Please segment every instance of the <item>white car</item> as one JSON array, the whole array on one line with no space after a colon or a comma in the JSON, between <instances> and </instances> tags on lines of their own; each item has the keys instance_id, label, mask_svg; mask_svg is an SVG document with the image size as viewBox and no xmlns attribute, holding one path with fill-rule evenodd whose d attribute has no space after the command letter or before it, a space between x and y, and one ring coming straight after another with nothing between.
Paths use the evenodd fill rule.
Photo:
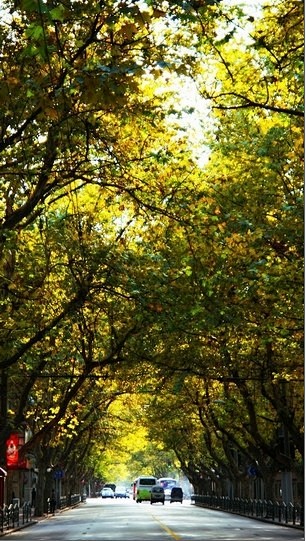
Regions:
<instances>
[{"instance_id":1,"label":"white car","mask_svg":"<svg viewBox=\"0 0 306 541\"><path fill-rule=\"evenodd\" d=\"M104 498L114 498L114 493L112 489L107 487L108 488L103 488L101 491L101 497Z\"/></svg>"}]
</instances>

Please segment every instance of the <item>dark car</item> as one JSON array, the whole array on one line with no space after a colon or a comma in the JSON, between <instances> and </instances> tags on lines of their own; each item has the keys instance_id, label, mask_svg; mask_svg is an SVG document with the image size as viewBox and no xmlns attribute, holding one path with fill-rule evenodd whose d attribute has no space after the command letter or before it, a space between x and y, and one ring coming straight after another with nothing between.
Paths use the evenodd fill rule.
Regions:
<instances>
[{"instance_id":1,"label":"dark car","mask_svg":"<svg viewBox=\"0 0 306 541\"><path fill-rule=\"evenodd\" d=\"M165 501L165 495L163 487L162 487L159 485L154 485L151 490L150 501L151 504L160 502L161 503L164 505Z\"/></svg>"},{"instance_id":2,"label":"dark car","mask_svg":"<svg viewBox=\"0 0 306 541\"><path fill-rule=\"evenodd\" d=\"M170 499L170 503L177 502L183 503L183 492L181 487L173 487L171 491Z\"/></svg>"}]
</instances>

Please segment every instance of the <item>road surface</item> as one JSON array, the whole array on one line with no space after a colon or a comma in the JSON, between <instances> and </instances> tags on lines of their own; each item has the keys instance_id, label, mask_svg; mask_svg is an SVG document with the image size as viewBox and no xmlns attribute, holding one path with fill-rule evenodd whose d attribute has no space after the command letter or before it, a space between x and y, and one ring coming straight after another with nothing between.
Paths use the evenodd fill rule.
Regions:
<instances>
[{"instance_id":1,"label":"road surface","mask_svg":"<svg viewBox=\"0 0 306 541\"><path fill-rule=\"evenodd\" d=\"M159 503L151 505L148 501L138 504L131 499L116 500L96 498L90 499L75 508L68 509L40 521L36 524L11 533L6 537L6 541L233 541L302 541L304 537L302 530L263 522L218 511L196 507L187 501L182 504L165 502L165 506Z\"/></svg>"}]
</instances>

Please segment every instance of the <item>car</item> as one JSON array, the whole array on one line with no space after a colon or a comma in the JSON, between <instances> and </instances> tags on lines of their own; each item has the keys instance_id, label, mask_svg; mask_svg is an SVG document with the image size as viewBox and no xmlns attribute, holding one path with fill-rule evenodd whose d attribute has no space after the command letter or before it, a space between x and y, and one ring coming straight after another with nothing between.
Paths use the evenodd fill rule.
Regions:
<instances>
[{"instance_id":1,"label":"car","mask_svg":"<svg viewBox=\"0 0 306 541\"><path fill-rule=\"evenodd\" d=\"M114 498L114 491L110 488L106 487L101 490L101 497L104 498Z\"/></svg>"},{"instance_id":2,"label":"car","mask_svg":"<svg viewBox=\"0 0 306 541\"><path fill-rule=\"evenodd\" d=\"M127 498L128 496L126 488L123 486L117 486L115 490L115 498Z\"/></svg>"},{"instance_id":3,"label":"car","mask_svg":"<svg viewBox=\"0 0 306 541\"><path fill-rule=\"evenodd\" d=\"M159 485L154 485L151 490L150 501L151 504L160 502L161 503L164 505L165 501L165 493L163 487L162 487Z\"/></svg>"},{"instance_id":4,"label":"car","mask_svg":"<svg viewBox=\"0 0 306 541\"><path fill-rule=\"evenodd\" d=\"M182 503L183 501L183 491L181 487L173 487L171 491L170 502L171 503L175 502L179 502Z\"/></svg>"}]
</instances>

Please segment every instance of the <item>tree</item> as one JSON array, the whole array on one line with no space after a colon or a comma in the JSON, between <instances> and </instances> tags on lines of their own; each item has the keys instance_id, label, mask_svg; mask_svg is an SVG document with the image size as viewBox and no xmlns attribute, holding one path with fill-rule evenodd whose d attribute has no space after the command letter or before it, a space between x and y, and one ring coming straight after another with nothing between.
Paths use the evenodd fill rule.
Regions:
<instances>
[{"instance_id":1,"label":"tree","mask_svg":"<svg viewBox=\"0 0 306 541\"><path fill-rule=\"evenodd\" d=\"M123 194L138 206L141 202L136 190L141 191L135 171L135 163L152 163L157 159L147 149L148 129L157 125L157 99L148 100L141 88L144 70L150 67L157 71L163 46L154 46L151 24L165 14L144 7L107 4L101 7L99 3L86 8L75 2L66 7L38 2L23 2L17 5L7 1L1 28L2 41L2 77L0 98L5 106L1 108L1 139L2 165L1 202L3 214L1 225L1 283L3 315L1 361L3 392L6 396L6 373L21 381L19 375L20 367L27 367L29 380L23 385L22 400L17 406L14 421L10 413L7 425L5 399L1 413L3 431L0 439L4 442L12 426L20 426L26 416L27 395L42 371L49 368L49 357L67 360L67 347L60 351L61 341L76 334L78 313L81 317L85 301L100 288L107 290L105 279L111 281L115 274L111 272L114 259L110 257L106 266L100 266L101 275L93 286L93 275L115 241L121 242L124 229L113 223L112 242L108 238L102 251L90 254L81 235L105 226L106 218L112 220L115 212L119 217L125 204ZM93 223L93 216L80 216L76 194L88 185L93 185L92 194L106 200L106 216L99 216L99 224ZM98 361L87 358L87 364L67 396L67 400L50 422L50 427L63 415L68 404ZM69 235L71 258L62 257L61 248L66 248ZM90 345L90 329L86 328L83 346ZM118 338L121 350L123 335L115 337L110 324L113 345ZM137 124L137 133L132 144L128 139ZM145 208L150 202L155 209L156 200L143 203ZM129 219L133 220L133 211L129 211ZM81 322L79 332L85 330Z\"/></svg>"},{"instance_id":2,"label":"tree","mask_svg":"<svg viewBox=\"0 0 306 541\"><path fill-rule=\"evenodd\" d=\"M195 428L188 426L188 436L193 452L198 448L206 461L192 465L188 475L198 479L204 473L211 476L206 467L213 458L215 472L218 462L221 473L237 479L237 465L232 456L233 449L250 462L259 463L269 496L270 480L278 469L298 469L303 453L303 422L300 401L303 394L302 321L302 207L301 159L303 155L301 110L303 91L301 80L301 4L287 4L279 2L277 14L274 7L264 9L251 41L243 45L237 40L242 55L234 55L233 33L214 43L218 56L211 54L201 58L205 72L207 58L217 76L216 88L212 91L214 82L206 78L205 87L200 75L194 74L204 97L209 99L216 114L216 120L210 161L201 174L202 186L197 190L197 206L190 206L192 217L185 229L185 236L175 232L167 256L171 253L173 268L180 269L175 275L175 289L179 294L173 327L178 331L172 341L167 340L159 361L166 363L169 373L180 372L183 382L187 373L195 376L194 392L185 392L186 412L191 402L198 418ZM182 444L181 459L185 466L192 463L188 450ZM290 447L285 449L279 436L283 429L288 432ZM265 16L269 17L271 26L261 41ZM203 26L203 52L212 51L208 45ZM180 239L179 249L175 249L175 238ZM217 396L214 382L219 382ZM179 425L184 427L184 421L180 418ZM199 432L199 421L204 433ZM283 50L284 41L289 49Z\"/></svg>"},{"instance_id":3,"label":"tree","mask_svg":"<svg viewBox=\"0 0 306 541\"><path fill-rule=\"evenodd\" d=\"M157 389L174 382L173 406L187 405L179 418L162 419L170 429L166 447L171 444L190 478L200 486L202 473L236 476L232 449L265 466L264 456L269 456L268 468L290 467L297 461L276 449L278 428L286 427L297 453L302 453L300 398L302 394L301 321L302 187L301 183L302 115L300 4L292 2L263 7L257 22L240 9L217 2L168 2L165 12L153 3L69 3L64 6L27 0L20 3L7 2L1 27L2 50L0 94L1 110L1 204L3 219L0 224L1 298L2 303L0 364L3 396L9 394L11 409L6 413L6 400L2 400L1 445L11 430L31 423L31 436L23 451L33 450L38 443L49 444L51 454L42 458L44 463L54 455L59 461L74 437L83 443L92 432L95 422L90 405L78 408L78 400L86 401L89 384L102 378L108 398L114 400L113 387L136 394L126 382L140 372L145 385L155 381ZM187 133L171 124L168 116L176 113L175 97L163 103L167 81L174 69L177 82L192 75L206 104L211 127L207 142L210 146L210 161L203 169L196 163ZM249 24L251 39L243 40L237 24ZM231 427L232 409L238 409L237 425ZM59 381L55 392L49 392L48 382ZM176 432L188 434L186 441L176 440ZM146 454L140 455L137 464L146 464ZM199 389L190 393L188 382ZM80 428L79 419L83 419L86 430ZM93 458L90 467L98 468Z\"/></svg>"}]
</instances>

